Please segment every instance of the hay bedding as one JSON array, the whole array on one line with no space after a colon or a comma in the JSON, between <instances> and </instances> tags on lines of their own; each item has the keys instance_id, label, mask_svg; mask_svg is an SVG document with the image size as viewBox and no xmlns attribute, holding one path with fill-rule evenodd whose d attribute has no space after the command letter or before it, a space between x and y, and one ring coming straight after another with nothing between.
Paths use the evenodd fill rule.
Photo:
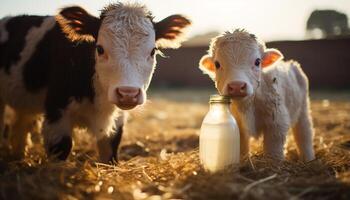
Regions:
<instances>
[{"instance_id":1,"label":"hay bedding","mask_svg":"<svg viewBox=\"0 0 350 200\"><path fill-rule=\"evenodd\" d=\"M134 111L131 115L120 153L121 161L117 166L113 166L95 163L96 153L91 150L93 146L92 138L82 130L75 130L75 137L74 151L67 162L53 163L46 160L42 145L42 138L37 135L32 135L33 144L28 147L25 161L11 161L3 144L0 153L0 199L154 199L350 199L350 144L345 142L350 140L350 103L346 101L329 101L313 100L312 105L314 122L316 131L315 144L316 153L318 159L309 163L302 163L297 161L297 153L291 137L287 147L287 157L286 161L278 163L262 156L260 145L261 141L253 141L251 158L243 162L238 169L232 169L212 175L204 172L199 163L198 152L198 133L202 118L208 109L206 103L208 92L180 91L176 92L156 92L151 97L151 101L142 109Z\"/></svg>"}]
</instances>

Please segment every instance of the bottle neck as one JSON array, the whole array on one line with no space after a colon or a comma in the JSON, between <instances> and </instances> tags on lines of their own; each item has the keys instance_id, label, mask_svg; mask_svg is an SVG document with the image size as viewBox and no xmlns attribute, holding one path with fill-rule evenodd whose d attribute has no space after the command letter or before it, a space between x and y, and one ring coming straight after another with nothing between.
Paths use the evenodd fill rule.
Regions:
<instances>
[{"instance_id":1,"label":"bottle neck","mask_svg":"<svg viewBox=\"0 0 350 200\"><path fill-rule=\"evenodd\" d=\"M217 102L218 103L211 102L210 104L209 111L206 115L203 121L203 124L214 124L231 123L233 118L230 111L229 106L231 104L227 103Z\"/></svg>"},{"instance_id":2,"label":"bottle neck","mask_svg":"<svg viewBox=\"0 0 350 200\"><path fill-rule=\"evenodd\" d=\"M220 103L214 102L216 103L210 103L210 111L226 112L229 112L229 105L231 104L227 103Z\"/></svg>"}]
</instances>

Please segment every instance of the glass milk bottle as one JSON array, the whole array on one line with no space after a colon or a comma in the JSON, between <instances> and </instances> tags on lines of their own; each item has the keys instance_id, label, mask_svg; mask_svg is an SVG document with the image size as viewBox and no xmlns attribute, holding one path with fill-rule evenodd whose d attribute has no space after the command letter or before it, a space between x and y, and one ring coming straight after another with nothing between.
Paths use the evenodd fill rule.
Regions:
<instances>
[{"instance_id":1,"label":"glass milk bottle","mask_svg":"<svg viewBox=\"0 0 350 200\"><path fill-rule=\"evenodd\" d=\"M204 168L211 172L215 172L223 169L230 165L234 164L238 164L240 159L240 140L239 129L235 120L230 112L229 107L231 101L229 97L225 96L217 95L210 95L210 110L206 115L203 121L200 132L200 145L199 151L201 163L203 164Z\"/></svg>"}]
</instances>

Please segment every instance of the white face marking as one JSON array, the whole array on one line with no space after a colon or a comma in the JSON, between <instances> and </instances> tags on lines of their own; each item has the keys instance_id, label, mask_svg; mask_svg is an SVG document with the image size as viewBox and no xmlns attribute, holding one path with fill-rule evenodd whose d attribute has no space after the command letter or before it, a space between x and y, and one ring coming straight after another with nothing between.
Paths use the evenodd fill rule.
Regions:
<instances>
[{"instance_id":1,"label":"white face marking","mask_svg":"<svg viewBox=\"0 0 350 200\"><path fill-rule=\"evenodd\" d=\"M11 17L6 17L0 20L0 43L3 43L7 41L8 39L8 32L6 28L6 25L9 19L13 18Z\"/></svg>"},{"instance_id":2,"label":"white face marking","mask_svg":"<svg viewBox=\"0 0 350 200\"><path fill-rule=\"evenodd\" d=\"M204 72L208 71L210 76L214 79L217 88L220 94L225 95L229 95L235 97L247 97L252 96L257 88L259 87L262 70L260 64L256 65L256 60L261 59L264 53L265 46L263 42L261 42L253 35L243 30L238 30L238 29L232 32L227 32L213 39L210 45L209 54L203 57L201 61L201 68Z\"/></svg>"},{"instance_id":3,"label":"white face marking","mask_svg":"<svg viewBox=\"0 0 350 200\"><path fill-rule=\"evenodd\" d=\"M107 93L108 99L111 103L116 103L118 98L116 92L117 88L124 87L131 87L140 89L141 94L138 98L137 103L141 104L145 101L146 97L145 93L149 85L154 69L156 63L154 55L151 55L152 51L155 47L155 33L151 21L145 17L142 18L138 17L137 20L131 22L123 20L104 20L100 28L100 29L97 41L97 45L103 48L103 54L96 53L96 73L104 91Z\"/></svg>"},{"instance_id":4,"label":"white face marking","mask_svg":"<svg viewBox=\"0 0 350 200\"><path fill-rule=\"evenodd\" d=\"M239 43L230 43L222 46L217 49L212 61L220 63L220 68L216 70L216 81L217 87L220 93L227 96L227 88L228 84L234 81L239 81L247 83L247 95L249 96L253 94L255 89L258 87L258 83L260 79L261 68L255 66L255 60L261 57L258 46L257 45L245 46Z\"/></svg>"}]
</instances>

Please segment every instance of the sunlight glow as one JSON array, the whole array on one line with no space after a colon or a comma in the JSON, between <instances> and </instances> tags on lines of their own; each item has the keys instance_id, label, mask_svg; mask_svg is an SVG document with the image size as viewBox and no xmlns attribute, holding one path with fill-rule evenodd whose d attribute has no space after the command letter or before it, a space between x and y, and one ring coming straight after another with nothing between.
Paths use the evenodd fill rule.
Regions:
<instances>
[{"instance_id":1,"label":"sunlight glow","mask_svg":"<svg viewBox=\"0 0 350 200\"><path fill-rule=\"evenodd\" d=\"M312 11L316 9L333 9L350 15L350 1L346 0L307 0L263 0L220 0L216 1L206 0L178 0L174 1L152 0L140 0L136 1L146 4L156 17L155 19L159 20L171 14L180 13L188 16L192 19L193 23L189 36L199 35L214 31L222 31L235 28L245 28L249 31L253 32L265 40L279 40L284 39L293 40L304 39L306 35L305 31L306 21ZM8 15L26 14L49 15L55 14L59 8L68 5L81 5L93 14L98 15L100 9L113 0L102 0L98 1L82 0L62 0L58 1L36 0L2 0L0 8L0 17Z\"/></svg>"}]
</instances>

